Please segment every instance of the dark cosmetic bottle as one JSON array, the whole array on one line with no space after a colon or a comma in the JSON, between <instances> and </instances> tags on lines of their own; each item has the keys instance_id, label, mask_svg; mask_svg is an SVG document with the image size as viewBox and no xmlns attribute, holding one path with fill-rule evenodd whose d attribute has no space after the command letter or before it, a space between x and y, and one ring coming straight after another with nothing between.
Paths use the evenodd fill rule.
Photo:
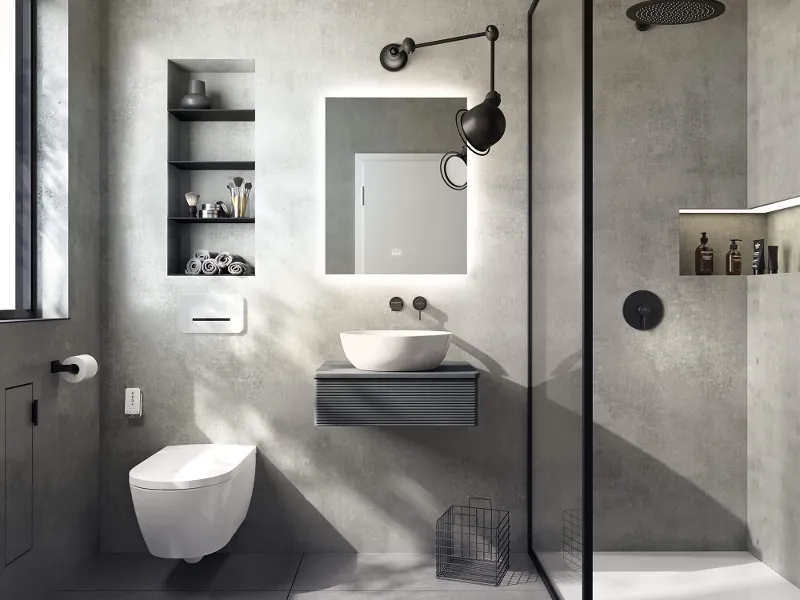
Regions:
<instances>
[{"instance_id":1,"label":"dark cosmetic bottle","mask_svg":"<svg viewBox=\"0 0 800 600\"><path fill-rule=\"evenodd\" d=\"M696 275L713 275L713 258L714 254L713 250L708 244L707 232L702 232L701 239L701 243L697 248L695 252L695 269Z\"/></svg>"},{"instance_id":2,"label":"dark cosmetic bottle","mask_svg":"<svg viewBox=\"0 0 800 600\"><path fill-rule=\"evenodd\" d=\"M765 272L764 239L754 240L753 275L763 275Z\"/></svg>"},{"instance_id":3,"label":"dark cosmetic bottle","mask_svg":"<svg viewBox=\"0 0 800 600\"><path fill-rule=\"evenodd\" d=\"M768 269L770 274L778 274L778 246L768 246Z\"/></svg>"},{"instance_id":4,"label":"dark cosmetic bottle","mask_svg":"<svg viewBox=\"0 0 800 600\"><path fill-rule=\"evenodd\" d=\"M738 249L736 242L741 241L740 239L731 239L730 249L726 256L726 275L741 275L742 271L742 258L741 253Z\"/></svg>"}]
</instances>

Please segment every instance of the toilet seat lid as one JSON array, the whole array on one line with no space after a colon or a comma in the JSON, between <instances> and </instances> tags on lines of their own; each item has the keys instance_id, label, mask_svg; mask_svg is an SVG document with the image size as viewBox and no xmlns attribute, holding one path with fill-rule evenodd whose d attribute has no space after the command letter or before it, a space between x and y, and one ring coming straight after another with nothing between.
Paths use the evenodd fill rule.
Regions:
<instances>
[{"instance_id":1,"label":"toilet seat lid","mask_svg":"<svg viewBox=\"0 0 800 600\"><path fill-rule=\"evenodd\" d=\"M232 478L241 471L247 458L255 453L257 447L248 445L202 444L167 446L132 469L129 474L129 484L139 488L155 490L179 490L206 487L222 483Z\"/></svg>"}]
</instances>

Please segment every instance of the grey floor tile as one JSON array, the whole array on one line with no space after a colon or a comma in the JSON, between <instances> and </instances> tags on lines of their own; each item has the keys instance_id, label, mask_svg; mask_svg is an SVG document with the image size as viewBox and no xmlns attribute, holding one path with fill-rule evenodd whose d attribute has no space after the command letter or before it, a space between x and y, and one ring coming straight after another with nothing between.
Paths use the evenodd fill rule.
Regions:
<instances>
[{"instance_id":1,"label":"grey floor tile","mask_svg":"<svg viewBox=\"0 0 800 600\"><path fill-rule=\"evenodd\" d=\"M407 590L385 591L319 591L291 592L288 600L550 600L550 596L545 589L536 590L499 591L488 589L484 591L421 591Z\"/></svg>"},{"instance_id":2,"label":"grey floor tile","mask_svg":"<svg viewBox=\"0 0 800 600\"><path fill-rule=\"evenodd\" d=\"M252 591L219 591L215 592L203 591L175 591L171 592L153 591L135 591L119 592L97 591L60 591L51 596L49 600L286 600L289 592L283 591L274 592Z\"/></svg>"},{"instance_id":3,"label":"grey floor tile","mask_svg":"<svg viewBox=\"0 0 800 600\"><path fill-rule=\"evenodd\" d=\"M292 591L428 591L443 592L460 590L486 594L493 593L544 591L544 586L528 556L524 554L514 554L511 558L511 567L500 587L477 586L467 583L435 579L435 561L433 555L417 554L362 554L305 554Z\"/></svg>"},{"instance_id":4,"label":"grey floor tile","mask_svg":"<svg viewBox=\"0 0 800 600\"><path fill-rule=\"evenodd\" d=\"M216 554L205 557L199 563L189 564L182 561L161 559L149 555L137 554L106 554L99 556L78 573L73 580L61 586L61 590L146 591L202 591L206 590L229 591L288 591L294 579L301 554Z\"/></svg>"}]
</instances>

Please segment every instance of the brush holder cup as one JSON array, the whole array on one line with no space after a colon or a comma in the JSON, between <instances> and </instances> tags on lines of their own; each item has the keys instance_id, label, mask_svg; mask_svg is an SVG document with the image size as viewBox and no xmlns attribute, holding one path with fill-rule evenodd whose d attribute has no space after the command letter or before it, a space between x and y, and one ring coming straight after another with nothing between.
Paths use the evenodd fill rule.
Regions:
<instances>
[{"instance_id":1,"label":"brush holder cup","mask_svg":"<svg viewBox=\"0 0 800 600\"><path fill-rule=\"evenodd\" d=\"M189 93L182 97L180 104L181 108L190 109L207 109L211 108L211 100L206 94L206 86L204 81L200 80L190 80L189 85Z\"/></svg>"},{"instance_id":2,"label":"brush holder cup","mask_svg":"<svg viewBox=\"0 0 800 600\"><path fill-rule=\"evenodd\" d=\"M245 217L247 208L248 200L247 196L233 196L231 200L232 201L233 215L236 219L237 218Z\"/></svg>"}]
</instances>

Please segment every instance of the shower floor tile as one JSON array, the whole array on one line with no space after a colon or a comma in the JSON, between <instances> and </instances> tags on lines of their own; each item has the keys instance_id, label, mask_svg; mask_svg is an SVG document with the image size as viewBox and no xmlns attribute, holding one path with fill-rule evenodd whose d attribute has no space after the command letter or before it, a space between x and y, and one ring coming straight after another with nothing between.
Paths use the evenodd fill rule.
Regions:
<instances>
[{"instance_id":1,"label":"shower floor tile","mask_svg":"<svg viewBox=\"0 0 800 600\"><path fill-rule=\"evenodd\" d=\"M594 553L594 600L800 600L800 590L747 552L696 552L692 553Z\"/></svg>"}]
</instances>

